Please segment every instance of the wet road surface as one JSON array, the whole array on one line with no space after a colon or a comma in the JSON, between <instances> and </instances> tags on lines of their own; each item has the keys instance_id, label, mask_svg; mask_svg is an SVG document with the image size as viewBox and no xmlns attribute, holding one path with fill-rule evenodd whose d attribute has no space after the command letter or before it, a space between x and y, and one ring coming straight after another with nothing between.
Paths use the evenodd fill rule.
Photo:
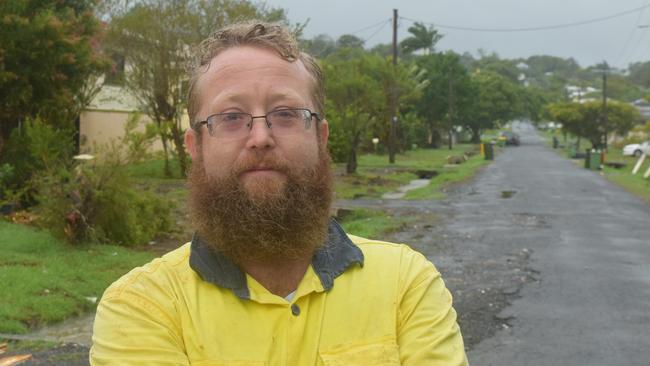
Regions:
<instances>
[{"instance_id":1,"label":"wet road surface","mask_svg":"<svg viewBox=\"0 0 650 366\"><path fill-rule=\"evenodd\" d=\"M606 180L596 172L586 170L545 147L530 126L517 125L523 146L508 148L467 187L467 191L452 202L455 219L446 229L475 239L467 241L463 250L478 250L487 253L492 246L495 251L520 248L531 252L528 265L535 274L535 280L522 286L518 298L498 314L499 319L507 319L507 326L476 345L468 354L471 365L650 365L650 206Z\"/></svg>"}]
</instances>

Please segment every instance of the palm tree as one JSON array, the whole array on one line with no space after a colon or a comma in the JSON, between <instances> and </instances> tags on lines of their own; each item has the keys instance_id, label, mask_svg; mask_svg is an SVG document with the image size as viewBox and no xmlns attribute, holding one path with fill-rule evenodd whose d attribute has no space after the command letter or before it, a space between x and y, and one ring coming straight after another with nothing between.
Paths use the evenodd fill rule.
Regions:
<instances>
[{"instance_id":1,"label":"palm tree","mask_svg":"<svg viewBox=\"0 0 650 366\"><path fill-rule=\"evenodd\" d=\"M408 32L412 34L412 36L405 39L401 42L401 48L404 53L411 53L420 50L424 50L424 54L428 54L433 51L435 44L444 36L436 31L432 26L428 28L423 24L415 21L414 25L408 28Z\"/></svg>"}]
</instances>

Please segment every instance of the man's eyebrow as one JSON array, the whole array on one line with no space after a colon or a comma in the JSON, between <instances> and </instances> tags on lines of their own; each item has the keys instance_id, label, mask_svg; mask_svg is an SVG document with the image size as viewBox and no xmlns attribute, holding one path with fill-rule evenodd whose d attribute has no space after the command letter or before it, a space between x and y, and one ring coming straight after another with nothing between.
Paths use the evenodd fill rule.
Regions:
<instances>
[{"instance_id":1,"label":"man's eyebrow","mask_svg":"<svg viewBox=\"0 0 650 366\"><path fill-rule=\"evenodd\" d=\"M294 92L288 91L283 91L281 92L273 93L268 97L268 101L272 103L275 102L285 100L293 102L302 102L304 98L301 97L301 95Z\"/></svg>"},{"instance_id":2,"label":"man's eyebrow","mask_svg":"<svg viewBox=\"0 0 650 366\"><path fill-rule=\"evenodd\" d=\"M213 99L209 106L212 108L217 107L225 102L234 102L238 104L243 104L251 98L243 94L237 93L227 93L225 94L220 94L217 98Z\"/></svg>"}]
</instances>

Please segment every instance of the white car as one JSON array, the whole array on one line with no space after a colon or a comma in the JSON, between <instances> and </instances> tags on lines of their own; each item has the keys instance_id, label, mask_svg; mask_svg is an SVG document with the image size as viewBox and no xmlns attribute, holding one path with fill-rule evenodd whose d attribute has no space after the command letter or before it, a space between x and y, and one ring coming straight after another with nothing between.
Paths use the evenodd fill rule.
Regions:
<instances>
[{"instance_id":1,"label":"white car","mask_svg":"<svg viewBox=\"0 0 650 366\"><path fill-rule=\"evenodd\" d=\"M646 141L640 144L631 144L624 146L623 151L623 155L626 156L631 156L640 157L645 151L645 154L650 156L650 141Z\"/></svg>"}]
</instances>

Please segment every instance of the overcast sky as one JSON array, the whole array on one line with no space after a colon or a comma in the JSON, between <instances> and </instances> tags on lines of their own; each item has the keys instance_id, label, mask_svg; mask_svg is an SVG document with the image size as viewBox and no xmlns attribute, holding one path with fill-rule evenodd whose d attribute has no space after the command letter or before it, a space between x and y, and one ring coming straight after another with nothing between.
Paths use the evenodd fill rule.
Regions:
<instances>
[{"instance_id":1,"label":"overcast sky","mask_svg":"<svg viewBox=\"0 0 650 366\"><path fill-rule=\"evenodd\" d=\"M285 8L292 23L310 20L304 34L309 38L324 33L336 38L344 33L353 33L363 39L367 39L366 46L392 42L391 25L392 9L397 8L400 16L398 34L400 40L408 35L407 30L413 20L435 24L444 37L437 45L438 50L453 50L460 53L467 51L475 55L478 49L497 52L503 58L527 57L538 54L554 55L565 58L573 57L584 67L606 60L612 66L625 67L632 62L650 60L650 26L650 12L650 0L424 0L319 0L266 0L269 5ZM610 19L585 25L549 30L521 32L494 32L456 30L442 26L489 29L511 29L553 26L599 19L645 6L647 8Z\"/></svg>"}]
</instances>

